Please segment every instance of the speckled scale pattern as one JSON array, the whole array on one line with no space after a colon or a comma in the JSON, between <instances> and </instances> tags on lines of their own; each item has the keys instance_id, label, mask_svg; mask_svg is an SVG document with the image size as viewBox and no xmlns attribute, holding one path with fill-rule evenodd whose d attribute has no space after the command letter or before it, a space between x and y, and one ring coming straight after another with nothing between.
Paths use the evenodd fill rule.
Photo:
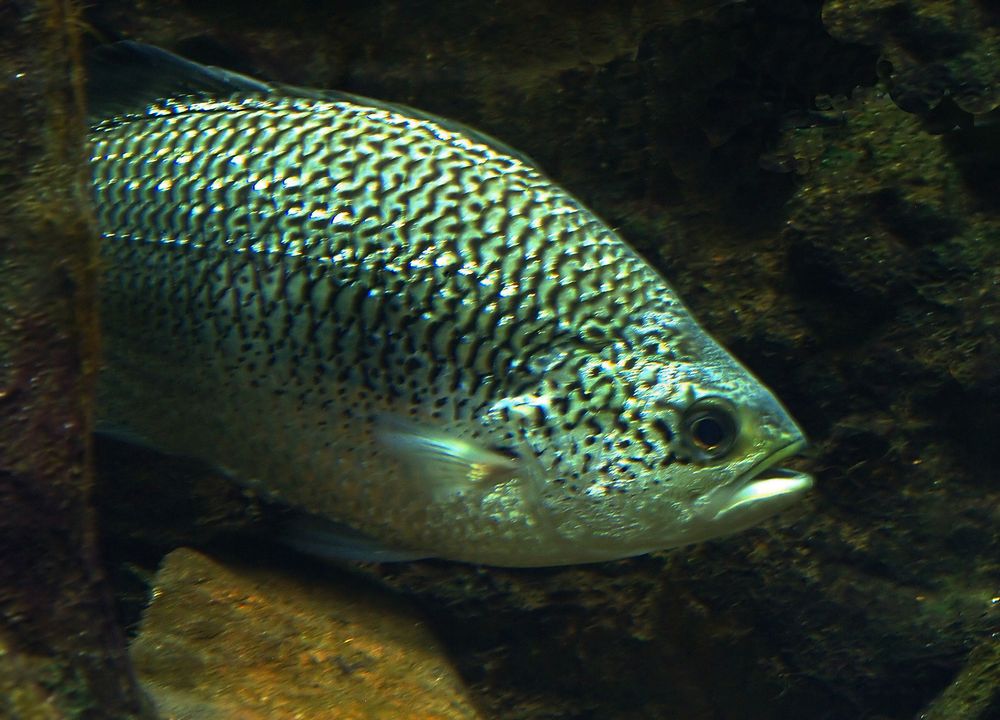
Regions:
<instances>
[{"instance_id":1,"label":"speckled scale pattern","mask_svg":"<svg viewBox=\"0 0 1000 720\"><path fill-rule=\"evenodd\" d=\"M217 458L223 467L281 499L408 546L422 543L459 548L470 542L504 542L504 535L547 524L524 508L524 499L502 492L430 506L418 492L405 502L404 471L373 438L377 419L386 411L449 430L492 412L498 432L487 438L480 426L470 437L490 445L514 444L535 454L552 479L541 495L550 510L584 489L621 492L644 473L677 459L670 431L634 402L637 384L658 382L643 378L645 358L682 360L685 338L670 331L694 324L661 278L587 209L525 162L476 137L386 108L304 98L255 97L217 100L170 100L151 106L144 113L107 119L92 130L92 164L105 271L102 293L108 371L102 379L102 407L108 424L171 451ZM557 404L536 409L546 417L536 424L522 402L512 418L510 399L552 388ZM452 522L456 511L487 517L487 527ZM643 331L642 317L654 318L655 334Z\"/></svg>"},{"instance_id":2,"label":"speckled scale pattern","mask_svg":"<svg viewBox=\"0 0 1000 720\"><path fill-rule=\"evenodd\" d=\"M306 339L317 323L337 323L336 346L325 348L327 361L360 362L375 352L391 354L396 323L423 325L421 334L407 333L400 343L420 343L459 361L450 366L475 384L523 359L522 350L591 323L594 332L609 332L619 318L640 303L662 303L662 297L649 297L649 269L587 211L522 162L428 122L348 103L251 100L163 106L138 122L112 121L97 129L94 155L101 227L114 241L105 245L112 258L166 244L195 267L176 269L195 279L190 287L207 288L206 276L234 270L225 254L266 256L281 290L298 290L300 298L286 297L285 314L259 296L255 313L240 307L246 293L231 293L225 302L243 337L275 333L292 344ZM317 278L333 274L345 288L360 275L379 276L381 293L356 298L348 289L336 297L313 286ZM321 309L302 294L308 290L323 295L326 313L295 333L291 317ZM175 322L188 322L197 316L176 306ZM377 341L379 347L344 340L354 335ZM373 391L386 390L372 378L365 384ZM202 258L214 255L219 264L204 266ZM380 372L392 364L381 362L368 370ZM319 267L299 276L300 268L313 264ZM433 320L452 317L446 328Z\"/></svg>"}]
</instances>

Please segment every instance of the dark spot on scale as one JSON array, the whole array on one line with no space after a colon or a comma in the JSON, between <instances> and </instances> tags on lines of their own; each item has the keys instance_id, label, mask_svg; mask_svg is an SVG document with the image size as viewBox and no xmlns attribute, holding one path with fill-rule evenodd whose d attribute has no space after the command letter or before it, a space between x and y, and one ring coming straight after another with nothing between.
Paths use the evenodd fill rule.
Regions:
<instances>
[{"instance_id":1,"label":"dark spot on scale","mask_svg":"<svg viewBox=\"0 0 1000 720\"><path fill-rule=\"evenodd\" d=\"M664 442L668 444L672 442L673 438L673 433L667 423L661 419L656 419L651 424L652 429L656 431L660 435Z\"/></svg>"}]
</instances>

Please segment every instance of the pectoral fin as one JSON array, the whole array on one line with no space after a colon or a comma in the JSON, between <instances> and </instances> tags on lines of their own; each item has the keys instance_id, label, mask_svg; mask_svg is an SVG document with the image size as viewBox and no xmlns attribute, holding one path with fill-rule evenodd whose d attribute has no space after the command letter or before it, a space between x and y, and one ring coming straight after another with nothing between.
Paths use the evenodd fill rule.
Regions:
<instances>
[{"instance_id":1,"label":"pectoral fin","mask_svg":"<svg viewBox=\"0 0 1000 720\"><path fill-rule=\"evenodd\" d=\"M412 422L393 418L385 418L381 424L380 437L387 448L399 458L408 474L430 492L436 501L475 492L479 492L513 476L519 467L518 459L471 440L461 438Z\"/></svg>"}]
</instances>

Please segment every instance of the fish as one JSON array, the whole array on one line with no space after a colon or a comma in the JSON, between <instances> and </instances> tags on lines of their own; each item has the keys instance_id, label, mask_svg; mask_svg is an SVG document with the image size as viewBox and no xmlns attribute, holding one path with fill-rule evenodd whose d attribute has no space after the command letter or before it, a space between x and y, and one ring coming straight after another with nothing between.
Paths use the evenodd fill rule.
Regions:
<instances>
[{"instance_id":1,"label":"fish","mask_svg":"<svg viewBox=\"0 0 1000 720\"><path fill-rule=\"evenodd\" d=\"M479 130L410 107L344 93L284 85L189 61L162 49L126 41L97 49L89 83L90 163L101 263L99 293L104 345L96 400L98 430L169 453L206 462L301 518L281 531L291 545L326 557L386 561L428 557L495 566L553 566L614 560L716 538L754 526L803 497L814 482L809 474L780 465L803 449L806 437L776 397L700 326L662 275L599 218L524 155Z\"/></svg>"}]
</instances>

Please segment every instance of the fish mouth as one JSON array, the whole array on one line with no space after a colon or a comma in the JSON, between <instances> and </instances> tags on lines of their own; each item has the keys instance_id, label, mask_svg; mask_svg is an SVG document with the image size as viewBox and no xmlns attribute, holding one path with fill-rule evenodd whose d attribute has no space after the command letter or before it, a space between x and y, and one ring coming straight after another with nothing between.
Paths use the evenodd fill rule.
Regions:
<instances>
[{"instance_id":1,"label":"fish mouth","mask_svg":"<svg viewBox=\"0 0 1000 720\"><path fill-rule=\"evenodd\" d=\"M810 474L775 466L783 460L798 453L805 445L805 440L798 440L778 450L759 462L732 485L712 493L700 510L702 517L718 527L722 533L737 532L752 526L795 503L813 486L814 480Z\"/></svg>"}]
</instances>

